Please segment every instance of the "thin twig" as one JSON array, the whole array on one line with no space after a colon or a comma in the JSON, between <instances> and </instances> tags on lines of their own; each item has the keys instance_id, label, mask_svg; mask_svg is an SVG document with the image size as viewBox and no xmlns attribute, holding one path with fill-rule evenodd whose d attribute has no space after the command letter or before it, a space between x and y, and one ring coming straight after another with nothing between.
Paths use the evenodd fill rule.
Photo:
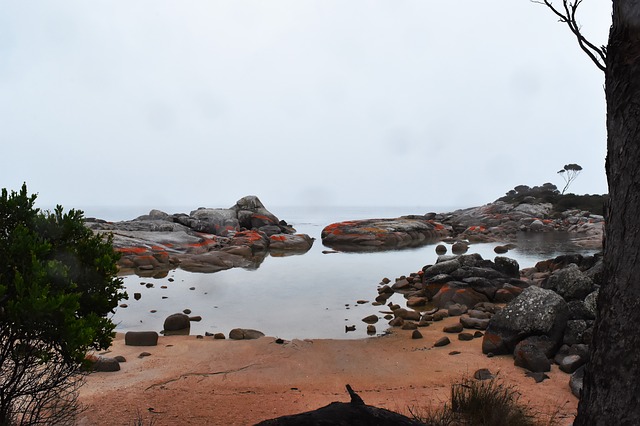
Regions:
<instances>
[{"instance_id":1,"label":"thin twig","mask_svg":"<svg viewBox=\"0 0 640 426\"><path fill-rule=\"evenodd\" d=\"M581 27L577 20L576 14L578 8L583 0L577 0L573 1L567 0L562 0L564 12L562 12L555 7L551 1L547 0L530 0L534 3L545 5L559 18L559 22L566 23L570 30L576 37L580 47L603 73L606 69L606 46L598 47L594 44L585 38L581 31Z\"/></svg>"}]
</instances>

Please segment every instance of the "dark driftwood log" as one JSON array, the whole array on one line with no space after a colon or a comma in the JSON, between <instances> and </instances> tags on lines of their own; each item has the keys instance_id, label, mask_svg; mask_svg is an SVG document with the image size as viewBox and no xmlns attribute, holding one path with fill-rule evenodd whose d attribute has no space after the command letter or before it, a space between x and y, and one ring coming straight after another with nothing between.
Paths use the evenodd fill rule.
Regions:
<instances>
[{"instance_id":1,"label":"dark driftwood log","mask_svg":"<svg viewBox=\"0 0 640 426\"><path fill-rule=\"evenodd\" d=\"M294 415L290 415L268 420L258 423L258 426L315 426L319 425L328 426L334 425L365 426L386 426L421 425L423 424L402 415L388 410L366 405L360 396L355 393L351 387L347 385L347 390L352 398L350 403L334 402L319 409Z\"/></svg>"}]
</instances>

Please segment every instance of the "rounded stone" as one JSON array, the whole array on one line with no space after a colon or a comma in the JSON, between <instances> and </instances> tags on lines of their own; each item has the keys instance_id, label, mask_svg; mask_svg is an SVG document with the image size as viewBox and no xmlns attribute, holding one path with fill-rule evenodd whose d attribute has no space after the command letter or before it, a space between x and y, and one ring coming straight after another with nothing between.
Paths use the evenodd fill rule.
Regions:
<instances>
[{"instance_id":1,"label":"rounded stone","mask_svg":"<svg viewBox=\"0 0 640 426\"><path fill-rule=\"evenodd\" d=\"M158 333L154 331L128 331L125 335L125 345L130 346L156 346L158 341Z\"/></svg>"},{"instance_id":2,"label":"rounded stone","mask_svg":"<svg viewBox=\"0 0 640 426\"><path fill-rule=\"evenodd\" d=\"M181 313L176 313L167 317L164 322L163 329L166 331L175 331L189 329L190 327L190 323L189 316L185 314Z\"/></svg>"}]
</instances>

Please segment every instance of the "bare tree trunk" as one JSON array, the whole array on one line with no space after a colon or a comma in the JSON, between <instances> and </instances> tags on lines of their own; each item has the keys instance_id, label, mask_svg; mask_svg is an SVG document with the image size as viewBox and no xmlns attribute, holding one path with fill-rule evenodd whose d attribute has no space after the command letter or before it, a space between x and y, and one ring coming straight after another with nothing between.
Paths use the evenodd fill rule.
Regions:
<instances>
[{"instance_id":1,"label":"bare tree trunk","mask_svg":"<svg viewBox=\"0 0 640 426\"><path fill-rule=\"evenodd\" d=\"M601 288L598 303L598 318L595 329L590 362L586 371L583 394L580 401L575 425L640 425L640 407L638 393L640 389L640 0L613 0L613 21L607 49L606 80L608 151L606 166L610 198L606 227L605 255L605 285Z\"/></svg>"}]
</instances>

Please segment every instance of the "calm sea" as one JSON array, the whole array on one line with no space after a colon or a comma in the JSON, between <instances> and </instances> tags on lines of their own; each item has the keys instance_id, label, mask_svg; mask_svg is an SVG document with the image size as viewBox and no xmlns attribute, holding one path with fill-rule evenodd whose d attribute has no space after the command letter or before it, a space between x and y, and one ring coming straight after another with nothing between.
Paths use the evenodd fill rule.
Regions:
<instances>
[{"instance_id":1,"label":"calm sea","mask_svg":"<svg viewBox=\"0 0 640 426\"><path fill-rule=\"evenodd\" d=\"M374 307L370 303L358 304L359 300L373 301L377 294L376 288L385 276L391 279L419 271L424 265L436 262L435 244L413 249L368 253L346 253L324 254L320 234L325 225L339 221L353 219L396 217L403 215L450 211L455 208L399 207L343 207L321 208L268 206L270 211L293 226L300 232L316 238L314 245L307 254L282 257L268 256L256 270L235 269L209 274L189 273L179 269L171 271L165 278L143 278L134 275L123 277L130 297L135 291L142 294L141 300L128 299L126 308L119 308L113 317L119 332L134 330L162 330L163 321L170 314L189 309L192 315L201 315L202 321L192 323L191 334L226 333L236 327L257 329L268 335L287 339L300 338L320 338L347 339L367 337L366 326L361 319L371 314L379 314L385 307ZM593 253L570 245L566 238L553 235L522 236L517 247L506 255L517 260L522 268L533 266L538 261L569 253ZM131 219L146 213L150 209L85 209L85 215L111 220ZM496 244L472 244L468 253L479 253L486 259L492 259L496 256L493 250ZM376 325L379 334L386 330L386 321L382 320ZM187 212L192 209L166 209L167 213ZM345 333L345 326L357 326L355 331ZM403 303L401 295L392 301Z\"/></svg>"}]
</instances>

